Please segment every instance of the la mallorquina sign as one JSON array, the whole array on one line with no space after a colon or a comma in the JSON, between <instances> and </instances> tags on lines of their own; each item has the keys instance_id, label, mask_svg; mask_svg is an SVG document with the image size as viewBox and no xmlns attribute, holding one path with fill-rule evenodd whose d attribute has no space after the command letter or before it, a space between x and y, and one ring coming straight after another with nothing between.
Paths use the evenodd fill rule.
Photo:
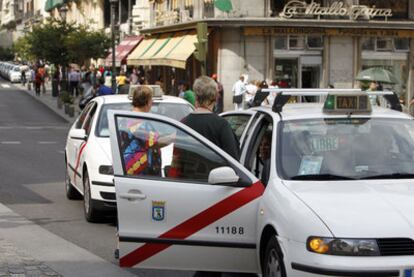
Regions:
<instances>
[{"instance_id":1,"label":"la mallorquina sign","mask_svg":"<svg viewBox=\"0 0 414 277\"><path fill-rule=\"evenodd\" d=\"M374 6L370 7L362 5L353 5L349 7L345 5L342 1L336 1L331 4L331 6L325 7L321 6L321 4L312 1L309 5L308 3L296 0L294 0L287 3L284 7L283 11L279 15L280 17L287 18L301 17L316 16L319 18L322 16L335 16L333 17L342 16L340 17L348 16L352 20L356 20L360 18L371 19L375 17L380 17L387 18L392 16L392 9L381 9Z\"/></svg>"}]
</instances>

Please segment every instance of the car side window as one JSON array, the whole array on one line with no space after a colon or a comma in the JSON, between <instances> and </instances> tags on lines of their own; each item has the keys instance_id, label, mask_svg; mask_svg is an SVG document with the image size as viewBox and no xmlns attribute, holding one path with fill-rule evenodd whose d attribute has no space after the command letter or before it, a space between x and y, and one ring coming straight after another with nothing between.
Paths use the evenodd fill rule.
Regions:
<instances>
[{"instance_id":1,"label":"car side window","mask_svg":"<svg viewBox=\"0 0 414 277\"><path fill-rule=\"evenodd\" d=\"M222 117L229 123L229 124L236 136L239 141L251 117L251 115L245 114L237 114L233 115L226 115Z\"/></svg>"},{"instance_id":2,"label":"car side window","mask_svg":"<svg viewBox=\"0 0 414 277\"><path fill-rule=\"evenodd\" d=\"M210 171L216 168L224 166L230 166L226 160L213 150L200 141L184 131L161 121L118 116L116 120L117 134L119 144L124 175L136 176L144 178L177 179L181 181L190 181L203 183L207 183Z\"/></svg>"},{"instance_id":3,"label":"car side window","mask_svg":"<svg viewBox=\"0 0 414 277\"><path fill-rule=\"evenodd\" d=\"M267 182L267 178L263 178L269 172L263 172L270 170L269 165L270 167L270 157L271 151L273 123L270 117L266 116L261 121L253 132L252 134L253 138L250 142L249 149L245 162L245 166L257 177L266 183Z\"/></svg>"},{"instance_id":4,"label":"car side window","mask_svg":"<svg viewBox=\"0 0 414 277\"><path fill-rule=\"evenodd\" d=\"M77 129L81 129L84 122L87 117L88 114L94 103L92 102L91 102L84 108L79 117L76 123L75 128Z\"/></svg>"},{"instance_id":5,"label":"car side window","mask_svg":"<svg viewBox=\"0 0 414 277\"><path fill-rule=\"evenodd\" d=\"M84 125L82 127L85 131L87 136L88 135L90 134L93 120L94 119L97 108L97 105L93 105L90 110L90 111L87 116L85 122L84 120Z\"/></svg>"}]
</instances>

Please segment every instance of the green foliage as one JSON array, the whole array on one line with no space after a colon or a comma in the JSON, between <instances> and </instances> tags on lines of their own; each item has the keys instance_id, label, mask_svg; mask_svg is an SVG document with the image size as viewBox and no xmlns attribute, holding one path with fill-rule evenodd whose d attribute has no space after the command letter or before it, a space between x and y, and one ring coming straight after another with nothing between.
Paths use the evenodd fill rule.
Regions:
<instances>
[{"instance_id":1,"label":"green foliage","mask_svg":"<svg viewBox=\"0 0 414 277\"><path fill-rule=\"evenodd\" d=\"M105 57L110 46L110 39L102 32L92 30L86 26L82 25L77 25L53 19L47 23L34 26L32 32L28 32L25 36L23 45L28 47L21 46L23 53L26 49L29 55L37 59L42 59L54 64L67 65L70 63L84 64L88 59L94 58L95 59Z\"/></svg>"},{"instance_id":2,"label":"green foliage","mask_svg":"<svg viewBox=\"0 0 414 277\"><path fill-rule=\"evenodd\" d=\"M27 39L27 36L23 36L18 39L13 43L12 50L17 56L23 60L31 60L35 58L31 53L31 47Z\"/></svg>"},{"instance_id":3,"label":"green foliage","mask_svg":"<svg viewBox=\"0 0 414 277\"><path fill-rule=\"evenodd\" d=\"M91 30L85 26L79 26L76 30L68 35L65 42L68 48L68 54L69 60L73 63L82 64L89 59L93 58L94 59L102 58L107 56L110 45L110 38L106 36L103 32Z\"/></svg>"},{"instance_id":4,"label":"green foliage","mask_svg":"<svg viewBox=\"0 0 414 277\"><path fill-rule=\"evenodd\" d=\"M73 104L74 103L74 99L67 91L63 91L61 92L60 92L59 96L60 98L63 103Z\"/></svg>"},{"instance_id":5,"label":"green foliage","mask_svg":"<svg viewBox=\"0 0 414 277\"><path fill-rule=\"evenodd\" d=\"M0 47L0 60L12 60L14 59L14 55L12 50L10 48L6 48Z\"/></svg>"}]
</instances>

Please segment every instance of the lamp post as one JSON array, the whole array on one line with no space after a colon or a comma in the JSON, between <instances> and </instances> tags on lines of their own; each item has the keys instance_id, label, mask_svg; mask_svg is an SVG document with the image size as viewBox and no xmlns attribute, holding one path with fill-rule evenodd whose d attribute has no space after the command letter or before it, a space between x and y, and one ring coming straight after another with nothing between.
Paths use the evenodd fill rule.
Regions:
<instances>
[{"instance_id":1,"label":"lamp post","mask_svg":"<svg viewBox=\"0 0 414 277\"><path fill-rule=\"evenodd\" d=\"M62 64L62 77L60 85L61 91L67 91L67 79L66 64ZM66 4L63 4L59 9L59 14L61 18L62 22L62 24L66 25L66 23L68 8ZM53 83L52 85L52 94L57 96L59 94L57 85L53 86ZM55 92L54 93L53 89L54 89L58 90ZM55 78L52 78L52 83L54 79ZM55 69L58 70L58 68Z\"/></svg>"},{"instance_id":2,"label":"lamp post","mask_svg":"<svg viewBox=\"0 0 414 277\"><path fill-rule=\"evenodd\" d=\"M112 60L112 92L115 93L116 91L116 70L115 51L115 20L116 4L120 1L118 0L110 0L111 8L111 32Z\"/></svg>"}]
</instances>

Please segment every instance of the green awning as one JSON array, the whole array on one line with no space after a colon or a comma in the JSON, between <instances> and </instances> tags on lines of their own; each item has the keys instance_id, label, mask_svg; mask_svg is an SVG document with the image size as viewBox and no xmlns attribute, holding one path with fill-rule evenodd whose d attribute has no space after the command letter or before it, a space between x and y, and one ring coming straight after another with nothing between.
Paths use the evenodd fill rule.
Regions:
<instances>
[{"instance_id":1,"label":"green awning","mask_svg":"<svg viewBox=\"0 0 414 277\"><path fill-rule=\"evenodd\" d=\"M45 4L45 11L48 12L52 11L55 8L59 7L65 3L65 1L63 0L47 0Z\"/></svg>"}]
</instances>

